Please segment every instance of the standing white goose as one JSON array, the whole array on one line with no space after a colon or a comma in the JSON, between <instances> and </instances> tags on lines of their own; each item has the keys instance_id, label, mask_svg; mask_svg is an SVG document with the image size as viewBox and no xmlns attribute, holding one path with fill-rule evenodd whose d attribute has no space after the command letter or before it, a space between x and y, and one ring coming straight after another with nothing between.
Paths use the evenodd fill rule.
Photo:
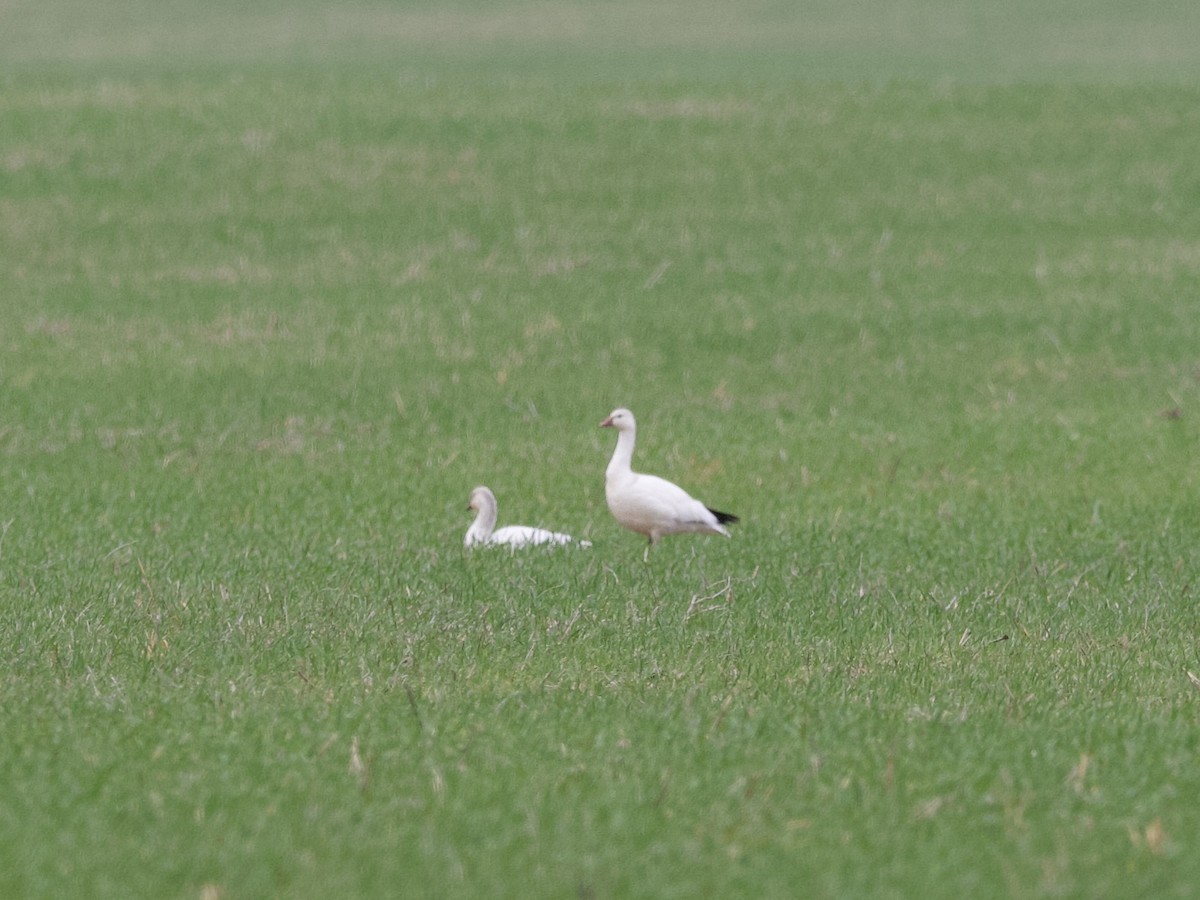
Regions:
<instances>
[{"instance_id":1,"label":"standing white goose","mask_svg":"<svg viewBox=\"0 0 1200 900\"><path fill-rule=\"evenodd\" d=\"M493 492L485 486L478 486L471 492L468 509L477 511L477 516L465 535L464 546L469 547L480 545L504 545L516 547L551 544L561 545L577 543L571 535L528 526L508 526L494 531L497 515L497 503ZM581 547L591 547L590 541L577 541Z\"/></svg>"},{"instance_id":2,"label":"standing white goose","mask_svg":"<svg viewBox=\"0 0 1200 900\"><path fill-rule=\"evenodd\" d=\"M636 435L636 423L632 412L624 408L617 408L599 426L617 428L618 439L615 451L606 469L605 487L607 504L615 519L626 528L646 536L649 541L643 558L648 558L649 548L665 535L680 533L710 533L730 536L724 525L738 522L737 516L709 508L678 486L660 477L633 472L631 465Z\"/></svg>"}]
</instances>

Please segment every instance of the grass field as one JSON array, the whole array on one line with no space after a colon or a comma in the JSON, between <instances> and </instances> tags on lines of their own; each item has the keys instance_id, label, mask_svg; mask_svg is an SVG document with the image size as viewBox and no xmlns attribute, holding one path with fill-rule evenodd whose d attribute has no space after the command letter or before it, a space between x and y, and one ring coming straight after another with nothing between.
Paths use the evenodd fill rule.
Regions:
<instances>
[{"instance_id":1,"label":"grass field","mask_svg":"<svg viewBox=\"0 0 1200 900\"><path fill-rule=\"evenodd\" d=\"M1198 12L1182 4L956 5L603 3L255 4L0 2L0 735L0 897L115 897L1192 897L1200 895L1200 628L1194 583L1200 571L1200 169L1200 59L1192 47ZM611 521L602 488L614 435L595 426L617 404L639 415L638 468L666 475L743 520L732 538L668 538L642 563L643 542ZM592 540L586 552L463 552L468 491L478 482L496 490L502 523L545 524Z\"/></svg>"}]
</instances>

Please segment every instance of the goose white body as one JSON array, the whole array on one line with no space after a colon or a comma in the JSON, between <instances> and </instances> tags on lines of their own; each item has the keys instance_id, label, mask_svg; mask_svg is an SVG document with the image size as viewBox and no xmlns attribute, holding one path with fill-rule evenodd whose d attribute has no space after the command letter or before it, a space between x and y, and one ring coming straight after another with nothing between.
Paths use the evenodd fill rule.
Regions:
<instances>
[{"instance_id":1,"label":"goose white body","mask_svg":"<svg viewBox=\"0 0 1200 900\"><path fill-rule=\"evenodd\" d=\"M464 546L469 547L484 545L501 545L513 548L542 545L561 545L578 544L584 548L592 545L587 541L577 541L570 535L530 526L515 525L496 529L497 505L494 494L487 487L479 486L472 491L468 508L477 512L476 518L467 531L464 540Z\"/></svg>"},{"instance_id":2,"label":"goose white body","mask_svg":"<svg viewBox=\"0 0 1200 900\"><path fill-rule=\"evenodd\" d=\"M606 470L605 487L607 504L616 521L626 528L647 537L650 547L665 535L684 533L707 533L731 536L724 524L738 522L737 516L711 509L677 485L657 476L633 472L632 458L636 437L636 422L630 410L621 408L616 410L601 423L601 427L612 427L618 430L617 447Z\"/></svg>"}]
</instances>

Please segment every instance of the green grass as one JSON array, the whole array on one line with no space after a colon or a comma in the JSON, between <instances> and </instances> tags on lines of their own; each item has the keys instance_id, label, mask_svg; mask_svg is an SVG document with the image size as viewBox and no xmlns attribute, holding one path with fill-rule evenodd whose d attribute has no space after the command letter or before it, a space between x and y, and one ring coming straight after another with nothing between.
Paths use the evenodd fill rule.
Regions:
<instances>
[{"instance_id":1,"label":"green grass","mask_svg":"<svg viewBox=\"0 0 1200 900\"><path fill-rule=\"evenodd\" d=\"M345 0L334 5L322 0L216 0L202 5L176 0L128 0L86 5L74 0L9 0L3 9L5 66L64 64L76 69L99 70L296 66L343 68L377 64L419 79L463 76L495 80L533 76L555 80L697 78L708 80L793 77L846 80L902 78L994 83L1066 80L1111 83L1154 81L1195 82L1200 73L1193 37L1200 25L1200 10L1183 0L1152 0L1135 6L1106 0L1016 0L1003 4L918 0L892 4L869 0L752 0L735 4L711 0L602 0L592 3L557 0Z\"/></svg>"},{"instance_id":2,"label":"green grass","mask_svg":"<svg viewBox=\"0 0 1200 900\"><path fill-rule=\"evenodd\" d=\"M1200 877L1200 694L1194 583L1200 568L1200 309L1199 89L1185 39L1195 12L1151 5L1134 24L1114 4L1054 10L1033 30L1019 9L907 4L895 29L866 4L750 5L714 26L716 6L678 30L679 4L385 6L294 4L96 7L59 1L0 10L0 476L0 895L16 897L622 897L1195 896ZM602 498L613 435L595 426L616 404L633 407L641 424L636 462L743 516L733 538L668 538L642 563L642 540L613 523ZM501 522L541 523L592 539L588 552L463 553L467 494L479 482L497 491ZM947 29L945 42L917 40L928 22ZM1063 31L1094 38L1054 47Z\"/></svg>"}]
</instances>

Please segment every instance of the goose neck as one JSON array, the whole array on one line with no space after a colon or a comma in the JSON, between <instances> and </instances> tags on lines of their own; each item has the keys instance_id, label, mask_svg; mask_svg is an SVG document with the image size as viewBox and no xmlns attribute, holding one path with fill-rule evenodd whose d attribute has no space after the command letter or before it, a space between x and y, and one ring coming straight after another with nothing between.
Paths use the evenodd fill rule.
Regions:
<instances>
[{"instance_id":1,"label":"goose neck","mask_svg":"<svg viewBox=\"0 0 1200 900\"><path fill-rule=\"evenodd\" d=\"M615 450L605 474L611 475L624 473L632 470L632 459L635 443L635 430L631 428L619 431Z\"/></svg>"}]
</instances>

